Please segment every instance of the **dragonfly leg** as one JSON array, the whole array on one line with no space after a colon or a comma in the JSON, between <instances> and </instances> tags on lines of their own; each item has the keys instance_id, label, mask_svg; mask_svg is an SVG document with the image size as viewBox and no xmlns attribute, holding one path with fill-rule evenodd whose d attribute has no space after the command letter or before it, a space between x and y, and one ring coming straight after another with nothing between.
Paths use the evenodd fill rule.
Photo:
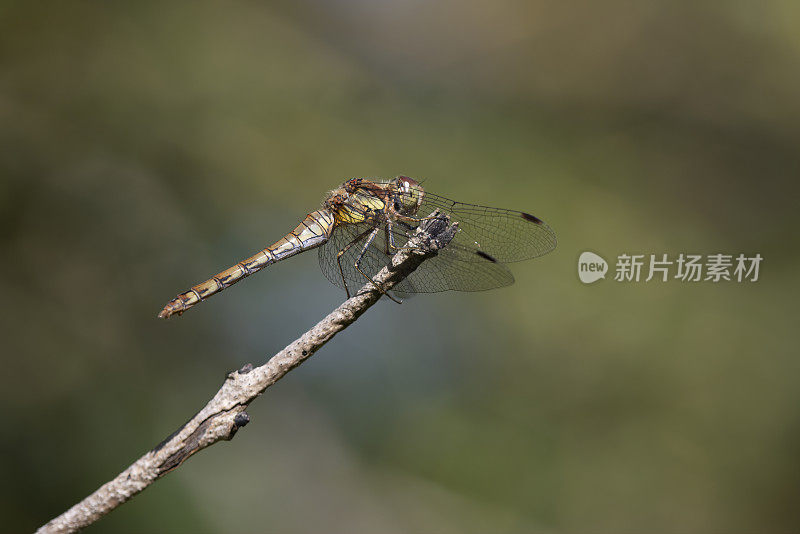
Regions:
<instances>
[{"instance_id":1,"label":"dragonfly leg","mask_svg":"<svg viewBox=\"0 0 800 534\"><path fill-rule=\"evenodd\" d=\"M395 245L394 232L394 223L390 220L388 220L385 228L386 236L386 254L390 255L392 251L399 251L408 247L399 247ZM412 228L404 223L400 223L410 229Z\"/></svg>"},{"instance_id":2,"label":"dragonfly leg","mask_svg":"<svg viewBox=\"0 0 800 534\"><path fill-rule=\"evenodd\" d=\"M389 255L391 249L395 251L406 250L410 248L406 246L396 246L394 236L394 224L392 221L388 221L386 227L386 254ZM397 221L398 226L405 228L408 232L415 228L402 219ZM416 219L405 217L404 219L412 220L416 223L420 223L426 220L434 219L432 217L428 217L420 219Z\"/></svg>"},{"instance_id":3,"label":"dragonfly leg","mask_svg":"<svg viewBox=\"0 0 800 534\"><path fill-rule=\"evenodd\" d=\"M362 276L364 276L368 282L372 284L381 294L385 295L393 301L400 304L401 302L388 293L374 282L371 277L370 277L361 270L360 265L361 261L366 253L367 249L371 245L380 229L377 225L371 232L367 238L365 243L363 246L359 255L354 263L354 266Z\"/></svg>"},{"instance_id":4,"label":"dragonfly leg","mask_svg":"<svg viewBox=\"0 0 800 534\"><path fill-rule=\"evenodd\" d=\"M343 284L346 291L347 298L349 299L351 295L350 294L346 279L341 263L341 258L351 247L365 238L370 232L374 232L374 229L369 228L357 236L351 241L343 248L337 253L337 264L339 268L342 279ZM363 256L363 250L359 258Z\"/></svg>"},{"instance_id":5,"label":"dragonfly leg","mask_svg":"<svg viewBox=\"0 0 800 534\"><path fill-rule=\"evenodd\" d=\"M395 249L392 231L392 226L393 226L391 221L387 221L387 223L384 229L385 231L385 252L387 256L390 255L390 248Z\"/></svg>"}]
</instances>

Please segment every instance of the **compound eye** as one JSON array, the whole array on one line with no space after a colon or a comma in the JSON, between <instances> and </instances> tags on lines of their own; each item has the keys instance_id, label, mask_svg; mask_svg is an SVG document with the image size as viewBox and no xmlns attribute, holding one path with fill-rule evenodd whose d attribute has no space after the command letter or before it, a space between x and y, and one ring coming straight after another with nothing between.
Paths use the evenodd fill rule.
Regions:
<instances>
[{"instance_id":1,"label":"compound eye","mask_svg":"<svg viewBox=\"0 0 800 534\"><path fill-rule=\"evenodd\" d=\"M403 190L407 192L413 187L417 186L418 182L410 177L404 176L397 176L397 180Z\"/></svg>"}]
</instances>

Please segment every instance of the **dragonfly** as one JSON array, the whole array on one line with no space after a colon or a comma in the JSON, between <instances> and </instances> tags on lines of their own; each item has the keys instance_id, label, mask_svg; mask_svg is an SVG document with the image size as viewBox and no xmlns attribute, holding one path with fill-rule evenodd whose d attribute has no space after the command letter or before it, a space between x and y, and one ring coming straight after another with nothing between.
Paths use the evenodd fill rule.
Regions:
<instances>
[{"instance_id":1,"label":"dragonfly","mask_svg":"<svg viewBox=\"0 0 800 534\"><path fill-rule=\"evenodd\" d=\"M297 227L275 243L178 295L166 304L157 317L165 319L173 315L180 315L202 301L274 263L317 247L321 270L330 282L343 289L349 299L352 290L370 282L380 269L389 264L391 255L404 248L419 224L430 217L446 217L458 224L458 231L449 243L393 288L394 294L405 295L446 291L480 291L506 286L515 281L506 264L541 256L553 250L557 243L555 233L543 220L529 213L458 202L427 192L418 181L405 175L389 180L354 178L328 193L320 209L309 213ZM396 298L379 287L379 291L398 303Z\"/></svg>"}]
</instances>

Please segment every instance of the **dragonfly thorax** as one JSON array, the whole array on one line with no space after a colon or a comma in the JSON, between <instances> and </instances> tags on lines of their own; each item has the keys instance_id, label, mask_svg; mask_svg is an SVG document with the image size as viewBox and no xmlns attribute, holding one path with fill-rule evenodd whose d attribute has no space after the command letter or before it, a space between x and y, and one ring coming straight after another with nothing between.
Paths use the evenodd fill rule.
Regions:
<instances>
[{"instance_id":1,"label":"dragonfly thorax","mask_svg":"<svg viewBox=\"0 0 800 534\"><path fill-rule=\"evenodd\" d=\"M410 217L415 216L422 202L424 193L419 183L408 177L400 176L388 182L380 182L359 178L355 178L347 181L339 188L330 192L324 204L326 208L332 212L338 223L352 224L367 223L379 223L401 217Z\"/></svg>"},{"instance_id":2,"label":"dragonfly thorax","mask_svg":"<svg viewBox=\"0 0 800 534\"><path fill-rule=\"evenodd\" d=\"M350 180L341 188L331 192L325 202L324 207L330 211L335 218L337 224L377 223L385 219L387 210L386 195L369 189L353 187Z\"/></svg>"}]
</instances>

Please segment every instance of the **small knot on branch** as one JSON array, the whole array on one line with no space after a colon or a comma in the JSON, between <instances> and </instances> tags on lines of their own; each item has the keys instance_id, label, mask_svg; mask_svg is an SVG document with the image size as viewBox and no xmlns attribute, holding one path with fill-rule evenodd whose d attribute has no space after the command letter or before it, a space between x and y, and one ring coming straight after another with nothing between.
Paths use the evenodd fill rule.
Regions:
<instances>
[{"instance_id":1,"label":"small knot on branch","mask_svg":"<svg viewBox=\"0 0 800 534\"><path fill-rule=\"evenodd\" d=\"M234 421L234 427L239 428L246 426L250 421L249 415L245 412L241 412L235 416Z\"/></svg>"},{"instance_id":2,"label":"small knot on branch","mask_svg":"<svg viewBox=\"0 0 800 534\"><path fill-rule=\"evenodd\" d=\"M437 209L424 219L418 228L417 234L421 239L421 247L427 252L437 251L448 245L455 236L458 231L458 222L451 224L449 216L443 214Z\"/></svg>"}]
</instances>

